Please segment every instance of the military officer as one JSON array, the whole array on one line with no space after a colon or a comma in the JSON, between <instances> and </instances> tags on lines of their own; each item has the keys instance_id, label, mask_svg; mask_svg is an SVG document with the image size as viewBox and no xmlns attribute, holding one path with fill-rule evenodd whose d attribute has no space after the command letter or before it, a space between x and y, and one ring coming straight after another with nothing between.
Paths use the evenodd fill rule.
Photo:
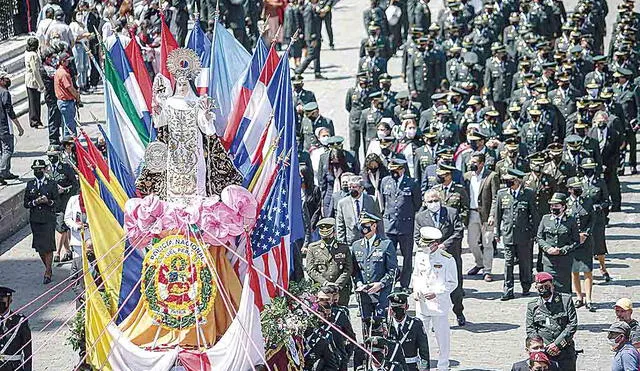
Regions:
<instances>
[{"instance_id":1,"label":"military officer","mask_svg":"<svg viewBox=\"0 0 640 371\"><path fill-rule=\"evenodd\" d=\"M439 191L431 189L424 194L424 209L416 214L414 230L414 243L420 242L420 229L423 227L434 227L439 229L442 234L440 248L449 253L453 258L456 263L458 285L455 290L451 293L451 300L453 304L453 311L456 316L459 325L463 327L466 323L466 319L463 313L464 308L463 304L462 269L462 241L464 226L458 213L455 209L445 206L441 200Z\"/></svg>"},{"instance_id":2,"label":"military officer","mask_svg":"<svg viewBox=\"0 0 640 371\"><path fill-rule=\"evenodd\" d=\"M399 281L401 286L406 289L409 285L412 271L413 241L413 227L415 214L420 208L422 203L419 185L406 171L406 160L398 156L393 156L388 165L391 174L382 180L381 185L384 206L383 217L385 229L385 234L392 242L395 248L399 248L403 259L402 268Z\"/></svg>"},{"instance_id":3,"label":"military officer","mask_svg":"<svg viewBox=\"0 0 640 371\"><path fill-rule=\"evenodd\" d=\"M444 76L444 67L441 63L441 60L434 49L434 41L426 36L419 39L418 50L411 57L407 66L407 80L412 98L421 103L423 107L427 107L431 105L431 96L439 86L441 81Z\"/></svg>"},{"instance_id":4,"label":"military officer","mask_svg":"<svg viewBox=\"0 0 640 371\"><path fill-rule=\"evenodd\" d=\"M319 146L320 144L315 134L316 129L323 127L329 129L330 136L334 136L335 134L333 121L332 120L321 115L319 111L318 104L315 102L309 102L303 106L305 115L301 123L302 133L304 137L304 148L308 151L311 146Z\"/></svg>"},{"instance_id":5,"label":"military officer","mask_svg":"<svg viewBox=\"0 0 640 371\"><path fill-rule=\"evenodd\" d=\"M543 338L545 345L545 352L550 355L553 361L558 362L558 370L576 371L576 356L573 338L577 330L578 322L575 308L570 293L561 293L556 291L553 284L553 276L546 272L536 274L536 287L540 297L533 300L527 305L526 320L526 331L528 337L539 336Z\"/></svg>"},{"instance_id":6,"label":"military officer","mask_svg":"<svg viewBox=\"0 0 640 371\"><path fill-rule=\"evenodd\" d=\"M581 172L580 166L582 159L587 158L593 158L593 154L589 151L582 147L585 140L577 135L573 134L565 137L566 149L563 155L563 161L570 163L575 167L578 175L582 175ZM594 143L592 138L587 137L589 140L586 141L589 144ZM598 151L594 151L594 153L600 156L599 149ZM598 170L597 173L600 174L602 170Z\"/></svg>"},{"instance_id":7,"label":"military officer","mask_svg":"<svg viewBox=\"0 0 640 371\"><path fill-rule=\"evenodd\" d=\"M369 153L368 148L371 141L375 138L381 139L377 134L377 128L383 119L391 116L389 113L383 110L382 93L379 91L375 91L370 93L368 97L370 104L370 106L366 108L361 112L360 119L360 128L365 139L363 144L364 146L365 153Z\"/></svg>"},{"instance_id":8,"label":"military officer","mask_svg":"<svg viewBox=\"0 0 640 371\"><path fill-rule=\"evenodd\" d=\"M336 301L339 296L339 290L338 286L332 283L328 283L320 287L317 296L318 302L323 309L327 307L327 304L331 304L331 313L325 318L338 327L338 330L333 328L326 324L323 325L328 332L331 332L335 349L336 357L340 364L339 371L347 371L348 364L354 349L354 345L352 341L356 338L349 316L349 311L347 307L337 304L336 306Z\"/></svg>"},{"instance_id":9,"label":"military officer","mask_svg":"<svg viewBox=\"0 0 640 371\"><path fill-rule=\"evenodd\" d=\"M294 106L296 110L298 124L300 123L303 117L304 113L304 105L311 102L317 102L316 98L313 92L309 90L304 89L303 75L294 75L292 78L292 82L294 90L293 92Z\"/></svg>"},{"instance_id":10,"label":"military officer","mask_svg":"<svg viewBox=\"0 0 640 371\"><path fill-rule=\"evenodd\" d=\"M484 86L489 92L491 101L500 114L501 119L504 119L507 106L507 102L511 94L512 80L516 67L514 63L507 58L506 50L504 46L496 42L492 47L493 56L486 61L484 79Z\"/></svg>"},{"instance_id":11,"label":"military officer","mask_svg":"<svg viewBox=\"0 0 640 371\"><path fill-rule=\"evenodd\" d=\"M556 106L565 119L576 111L576 99L580 96L580 92L570 84L569 77L567 74L562 74L557 77L558 81L558 88L549 92L548 97L552 104Z\"/></svg>"},{"instance_id":12,"label":"military officer","mask_svg":"<svg viewBox=\"0 0 640 371\"><path fill-rule=\"evenodd\" d=\"M10 308L12 301L12 297L15 291L8 287L0 286L0 370L5 371L32 371L32 353L31 332L28 321L23 315L12 312Z\"/></svg>"},{"instance_id":13,"label":"military officer","mask_svg":"<svg viewBox=\"0 0 640 371\"><path fill-rule=\"evenodd\" d=\"M506 188L500 189L493 201L492 212L495 222L494 234L497 242L504 244L505 264L505 277L502 301L514 299L514 277L513 273L516 257L518 261L520 281L523 296L528 296L532 281L533 258L532 253L532 242L535 232L534 225L538 212L535 206L535 192L531 189L523 186L523 180L525 173L516 169L509 169L504 178Z\"/></svg>"},{"instance_id":14,"label":"military officer","mask_svg":"<svg viewBox=\"0 0 640 371\"><path fill-rule=\"evenodd\" d=\"M529 172L529 162L526 156L522 154L523 151L518 137L510 137L504 140L504 145L505 151L502 152L501 158L496 164L496 172L500 180L501 184L505 184L504 179L510 169L516 169L525 173Z\"/></svg>"},{"instance_id":15,"label":"military officer","mask_svg":"<svg viewBox=\"0 0 640 371\"><path fill-rule=\"evenodd\" d=\"M384 58L376 55L376 45L370 42L368 42L365 46L366 55L360 58L358 65L358 73L365 72L373 87L377 88L379 85L381 75L386 73L387 69L387 60Z\"/></svg>"},{"instance_id":16,"label":"military officer","mask_svg":"<svg viewBox=\"0 0 640 371\"><path fill-rule=\"evenodd\" d=\"M335 218L325 218L320 220L317 224L321 240L309 244L307 255L307 272L310 278L317 283L323 285L330 283L335 283L339 288L339 305L348 305L351 291L351 283L350 278L353 272L353 263L348 245L338 242L335 238Z\"/></svg>"},{"instance_id":17,"label":"military officer","mask_svg":"<svg viewBox=\"0 0 640 371\"><path fill-rule=\"evenodd\" d=\"M419 182L421 191L427 191L429 182L426 176L426 171L427 167L436 163L437 159L437 152L441 147L438 142L437 137L437 131L433 130L428 130L426 131L422 132L425 144L417 149L414 158L414 171L415 179Z\"/></svg>"},{"instance_id":18,"label":"military officer","mask_svg":"<svg viewBox=\"0 0 640 371\"><path fill-rule=\"evenodd\" d=\"M400 289L395 289L389 296L389 301L390 305L389 312L390 316L389 329L387 339L393 343L391 349L392 353L396 352L401 353L406 365L406 370L410 371L425 370L429 370L429 350L428 339L422 321L418 318L409 316L407 312L409 308L408 301L408 293Z\"/></svg>"},{"instance_id":19,"label":"military officer","mask_svg":"<svg viewBox=\"0 0 640 371\"><path fill-rule=\"evenodd\" d=\"M633 127L637 127L640 117L640 110L638 106L640 99L639 90L634 87L632 82L633 74L631 70L624 68L619 68L614 73L612 77L617 78L617 82L614 86L614 96L617 103L621 105L625 117L629 122L633 123ZM629 145L629 165L633 173L637 173L636 164L637 166L636 155L636 129L629 129L624 133L620 133L626 140Z\"/></svg>"},{"instance_id":20,"label":"military officer","mask_svg":"<svg viewBox=\"0 0 640 371\"><path fill-rule=\"evenodd\" d=\"M610 81L610 78L607 72L607 57L603 55L598 55L591 58L594 63L594 70L586 74L584 80L584 86L588 82L595 81L598 85L603 86L607 85Z\"/></svg>"},{"instance_id":21,"label":"military officer","mask_svg":"<svg viewBox=\"0 0 640 371\"><path fill-rule=\"evenodd\" d=\"M621 203L621 192L617 169L621 143L625 142L622 136L614 129L608 125L609 121L609 115L603 111L597 111L592 118L593 126L588 135L598 142L598 146L602 163L602 172L609 192L611 197L611 211L620 211Z\"/></svg>"},{"instance_id":22,"label":"military officer","mask_svg":"<svg viewBox=\"0 0 640 371\"><path fill-rule=\"evenodd\" d=\"M357 84L354 86L348 89L345 100L345 108L349 113L349 134L351 151L358 155L361 144L366 142L365 133L360 125L360 120L362 111L370 106L369 96L371 92L370 82L365 71L357 74Z\"/></svg>"},{"instance_id":23,"label":"military officer","mask_svg":"<svg viewBox=\"0 0 640 371\"><path fill-rule=\"evenodd\" d=\"M389 36L389 27L387 19L383 9L380 6L379 0L370 0L370 6L363 11L363 22L365 29L373 23L379 26L380 30L382 36L387 37Z\"/></svg>"},{"instance_id":24,"label":"military officer","mask_svg":"<svg viewBox=\"0 0 640 371\"><path fill-rule=\"evenodd\" d=\"M408 98L410 98L410 94L408 90L402 90L397 92L395 96L396 103L393 108L393 114L394 122L401 123L402 119L402 115L406 113L411 113L419 117L421 110L421 104L418 102L412 101Z\"/></svg>"},{"instance_id":25,"label":"military officer","mask_svg":"<svg viewBox=\"0 0 640 371\"><path fill-rule=\"evenodd\" d=\"M577 299L575 304L576 309L584 305L590 311L595 312L595 308L592 303L592 290L593 280L592 276L593 260L593 241L591 237L593 232L593 227L595 220L592 200L582 196L582 190L583 186L580 177L573 177L569 179L567 184L569 193L567 200L567 214L576 219L580 235L580 242L573 254L572 277L573 286L576 293ZM584 275L585 287L585 295L583 295L582 286L580 280L580 275L581 271Z\"/></svg>"},{"instance_id":26,"label":"military officer","mask_svg":"<svg viewBox=\"0 0 640 371\"><path fill-rule=\"evenodd\" d=\"M456 210L460 219L464 225L468 225L469 209L469 196L462 184L454 182L454 173L457 169L453 166L441 163L436 171L437 181L437 184L431 188L437 191L443 204Z\"/></svg>"},{"instance_id":27,"label":"military officer","mask_svg":"<svg viewBox=\"0 0 640 371\"><path fill-rule=\"evenodd\" d=\"M592 200L593 206L595 212L593 230L593 252L599 262L601 272L605 281L609 282L611 278L606 268L605 259L605 255L608 253L605 235L605 229L608 222L608 217L610 202L609 193L605 182L602 177L597 175L596 170L597 165L591 157L583 159L580 167L584 175L582 179L583 185L583 196Z\"/></svg>"},{"instance_id":28,"label":"military officer","mask_svg":"<svg viewBox=\"0 0 640 371\"><path fill-rule=\"evenodd\" d=\"M305 370L339 370L341 365L340 353L336 350L335 340L331 328L322 323L320 325L306 329L304 333L304 349L305 347L304 360ZM330 301L326 296L321 294L317 299L318 309L317 311L325 320L330 321L332 317L332 307Z\"/></svg>"},{"instance_id":29,"label":"military officer","mask_svg":"<svg viewBox=\"0 0 640 371\"><path fill-rule=\"evenodd\" d=\"M33 161L32 167L35 178L27 183L24 196L24 207L30 210L29 217L30 224L33 236L32 242L32 246L38 253L45 267L43 284L47 284L51 282L53 253L56 249L55 238L56 216L56 212L59 201L59 191L56 183L50 180L45 174L46 165L45 161L37 159Z\"/></svg>"},{"instance_id":30,"label":"military officer","mask_svg":"<svg viewBox=\"0 0 640 371\"><path fill-rule=\"evenodd\" d=\"M69 245L70 232L69 228L64 222L64 215L69 198L79 192L79 184L74 171L70 164L60 161L61 148L57 145L53 145L48 148L47 154L50 164L49 173L49 177L57 186L60 200L56 209L56 231L60 234L60 238L58 242L57 252L53 258L53 262L64 261L70 261L72 257ZM66 251L64 255L61 254L62 250Z\"/></svg>"},{"instance_id":31,"label":"military officer","mask_svg":"<svg viewBox=\"0 0 640 371\"><path fill-rule=\"evenodd\" d=\"M416 268L412 274L413 294L416 301L416 317L421 320L424 326L425 332L429 332L433 324L434 332L439 349L437 370L444 371L449 369L450 341L450 328L448 318L448 314L452 307L452 303L450 295L458 286L455 260L452 256L441 248L442 232L436 227L422 227L420 231L420 240L417 245L419 249L415 256Z\"/></svg>"},{"instance_id":32,"label":"military officer","mask_svg":"<svg viewBox=\"0 0 640 371\"><path fill-rule=\"evenodd\" d=\"M424 178L427 183L423 186L422 193L436 185L438 181L437 171L442 164L456 168L452 172L453 183L464 185L464 180L463 173L455 167L453 161L455 150L451 147L441 147L436 153L437 159L436 163L429 165L426 169Z\"/></svg>"},{"instance_id":33,"label":"military officer","mask_svg":"<svg viewBox=\"0 0 640 371\"><path fill-rule=\"evenodd\" d=\"M375 315L384 317L388 304L388 296L394 284L398 266L396 251L394 245L390 240L382 239L377 235L377 224L381 219L364 211L360 218L360 227L364 237L354 243L351 247L354 268L353 273L356 294L360 308L362 318L370 318Z\"/></svg>"},{"instance_id":34,"label":"military officer","mask_svg":"<svg viewBox=\"0 0 640 371\"><path fill-rule=\"evenodd\" d=\"M316 79L326 79L321 73L320 64L321 38L322 19L320 16L320 7L317 0L309 0L309 2L304 4L302 9L304 22L304 38L307 44L307 55L299 66L295 70L295 74L302 74L311 63L314 62L314 71Z\"/></svg>"},{"instance_id":35,"label":"military officer","mask_svg":"<svg viewBox=\"0 0 640 371\"><path fill-rule=\"evenodd\" d=\"M540 119L542 113L540 109L537 105L531 105L527 111L531 119L531 120L523 125L520 135L527 148L528 153L532 153L544 150L552 141L552 126L545 123Z\"/></svg>"},{"instance_id":36,"label":"military officer","mask_svg":"<svg viewBox=\"0 0 640 371\"><path fill-rule=\"evenodd\" d=\"M566 202L567 196L563 193L555 193L549 201L551 213L543 216L539 226L536 239L540 247L544 251L543 262L544 271L550 273L554 278L554 283L558 292L571 293L571 269L573 262L572 254L579 244L579 230L575 218L567 215L566 210Z\"/></svg>"},{"instance_id":37,"label":"military officer","mask_svg":"<svg viewBox=\"0 0 640 371\"><path fill-rule=\"evenodd\" d=\"M563 148L561 143L552 143L546 148L549 151L550 161L545 164L543 171L552 176L555 180L556 188L558 192L566 192L566 183L567 179L577 175L577 167L570 162L563 159Z\"/></svg>"}]
</instances>

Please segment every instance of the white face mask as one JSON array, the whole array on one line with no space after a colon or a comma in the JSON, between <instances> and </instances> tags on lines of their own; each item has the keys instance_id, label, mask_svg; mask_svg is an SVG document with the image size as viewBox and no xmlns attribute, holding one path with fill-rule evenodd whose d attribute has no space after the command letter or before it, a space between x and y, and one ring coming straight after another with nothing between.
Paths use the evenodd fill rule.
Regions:
<instances>
[{"instance_id":1,"label":"white face mask","mask_svg":"<svg viewBox=\"0 0 640 371\"><path fill-rule=\"evenodd\" d=\"M410 128L406 130L405 134L407 138L411 139L415 138L416 134L416 128Z\"/></svg>"},{"instance_id":2,"label":"white face mask","mask_svg":"<svg viewBox=\"0 0 640 371\"><path fill-rule=\"evenodd\" d=\"M386 131L382 130L378 130L377 133L378 138L381 139L385 138L387 136Z\"/></svg>"},{"instance_id":3,"label":"white face mask","mask_svg":"<svg viewBox=\"0 0 640 371\"><path fill-rule=\"evenodd\" d=\"M428 202L426 205L427 208L430 212L435 213L439 211L441 207L441 206L440 202Z\"/></svg>"},{"instance_id":4,"label":"white face mask","mask_svg":"<svg viewBox=\"0 0 640 371\"><path fill-rule=\"evenodd\" d=\"M325 146L329 143L328 142L329 137L325 136L319 138L319 142L324 146Z\"/></svg>"}]
</instances>

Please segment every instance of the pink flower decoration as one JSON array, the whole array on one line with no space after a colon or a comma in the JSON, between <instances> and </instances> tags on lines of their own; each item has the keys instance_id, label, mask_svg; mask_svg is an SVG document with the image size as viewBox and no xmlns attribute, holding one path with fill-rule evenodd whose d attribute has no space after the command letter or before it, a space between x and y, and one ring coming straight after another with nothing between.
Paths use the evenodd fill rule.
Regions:
<instances>
[{"instance_id":1,"label":"pink flower decoration","mask_svg":"<svg viewBox=\"0 0 640 371\"><path fill-rule=\"evenodd\" d=\"M229 227L231 223L228 216L234 212L224 204L219 202L206 209L202 209L202 215L200 225L201 228L206 231L205 235L209 234L218 239L222 240L227 238L229 234ZM219 245L219 242L214 243Z\"/></svg>"},{"instance_id":2,"label":"pink flower decoration","mask_svg":"<svg viewBox=\"0 0 640 371\"><path fill-rule=\"evenodd\" d=\"M243 224L249 227L253 226L255 222L257 214L257 202L254 196L245 188L235 185L228 186L222 191L221 196L222 201L231 209L236 212L238 216L242 217Z\"/></svg>"}]
</instances>

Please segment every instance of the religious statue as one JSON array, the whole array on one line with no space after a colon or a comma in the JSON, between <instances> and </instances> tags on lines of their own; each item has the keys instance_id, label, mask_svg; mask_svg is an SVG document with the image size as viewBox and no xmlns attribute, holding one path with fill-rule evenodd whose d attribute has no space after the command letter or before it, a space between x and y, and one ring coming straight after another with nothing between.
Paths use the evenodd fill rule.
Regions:
<instances>
[{"instance_id":1,"label":"religious statue","mask_svg":"<svg viewBox=\"0 0 640 371\"><path fill-rule=\"evenodd\" d=\"M171 83L162 75L156 76L153 86L153 108L154 124L158 133L158 142L166 143L166 152L159 150L160 146L150 144L145 153L145 165L137 182L142 194L148 194L161 189L159 196L171 201L186 203L191 199L220 194L225 187L232 184L241 184L242 176L235 167L219 140L215 128L214 100L206 95L198 97L193 90L190 83L200 72L200 62L196 53L190 49L180 48L171 52L168 57L167 66L169 71L175 79L175 93L171 87ZM148 162L160 162L166 162L166 167L159 171L148 166Z\"/></svg>"}]
</instances>

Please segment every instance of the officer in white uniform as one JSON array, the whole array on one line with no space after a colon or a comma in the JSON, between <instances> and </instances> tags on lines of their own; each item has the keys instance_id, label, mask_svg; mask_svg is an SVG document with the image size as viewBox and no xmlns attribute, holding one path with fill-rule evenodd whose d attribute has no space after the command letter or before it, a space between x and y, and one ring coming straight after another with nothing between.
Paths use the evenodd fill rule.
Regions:
<instances>
[{"instance_id":1,"label":"officer in white uniform","mask_svg":"<svg viewBox=\"0 0 640 371\"><path fill-rule=\"evenodd\" d=\"M416 302L416 317L423 321L425 333L429 333L432 322L439 351L437 370L449 370L450 340L450 327L447 314L452 310L451 292L457 287L457 269L454 257L438 247L443 234L439 229L432 227L424 227L419 230L421 238L417 245L418 251L415 256L415 263L412 278L413 295Z\"/></svg>"}]
</instances>

